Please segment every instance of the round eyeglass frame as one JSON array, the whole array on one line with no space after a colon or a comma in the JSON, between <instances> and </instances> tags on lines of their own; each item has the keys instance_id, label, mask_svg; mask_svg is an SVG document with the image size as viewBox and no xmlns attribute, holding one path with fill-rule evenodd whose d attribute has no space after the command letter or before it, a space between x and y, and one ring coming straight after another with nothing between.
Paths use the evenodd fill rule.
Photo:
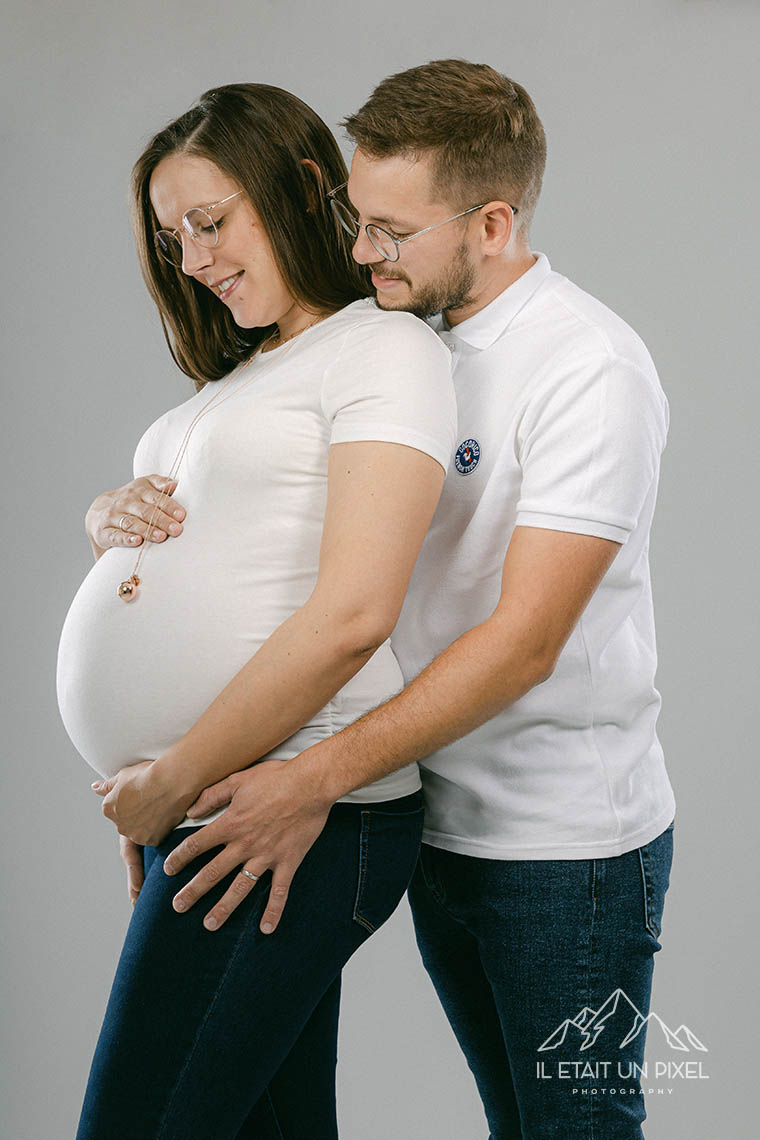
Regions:
<instances>
[{"instance_id":1,"label":"round eyeglass frame","mask_svg":"<svg viewBox=\"0 0 760 1140\"><path fill-rule=\"evenodd\" d=\"M402 238L397 238L386 229L373 223L365 224L358 221L350 211L349 206L337 201L335 196L349 184L346 182L331 190L327 194L334 217L345 231L356 240L363 228L372 246L384 260L392 262L398 261L400 257L400 245L430 231L482 208L485 203L471 207L451 217L415 232ZM394 248L395 256L388 256L387 249L383 249L381 245L383 238L387 238ZM508 203L514 216L519 212L517 208Z\"/></svg>"},{"instance_id":2,"label":"round eyeglass frame","mask_svg":"<svg viewBox=\"0 0 760 1140\"><path fill-rule=\"evenodd\" d=\"M192 207L183 214L181 221L181 229L160 229L154 232L154 245L161 258L175 268L181 268L184 254L182 242L183 233L190 238L197 244L205 248L212 248L219 244L219 235L217 226L210 214L211 211L242 194L241 190L217 202L200 207ZM207 236L200 233L194 232L193 223L189 220L189 216L194 214L201 214L208 222L213 232ZM179 256L179 261L166 251L173 248L177 249ZM166 242L167 249L162 248L161 234ZM172 247L171 242L175 243Z\"/></svg>"}]
</instances>

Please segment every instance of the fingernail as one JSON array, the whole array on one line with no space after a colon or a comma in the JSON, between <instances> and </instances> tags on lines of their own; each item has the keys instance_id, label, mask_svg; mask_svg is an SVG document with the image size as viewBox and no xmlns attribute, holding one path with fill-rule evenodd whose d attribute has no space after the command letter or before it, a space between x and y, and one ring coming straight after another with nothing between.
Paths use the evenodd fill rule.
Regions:
<instances>
[{"instance_id":1,"label":"fingernail","mask_svg":"<svg viewBox=\"0 0 760 1140\"><path fill-rule=\"evenodd\" d=\"M268 934L272 933L274 928L272 924L268 922L261 925L261 929L263 933Z\"/></svg>"},{"instance_id":2,"label":"fingernail","mask_svg":"<svg viewBox=\"0 0 760 1140\"><path fill-rule=\"evenodd\" d=\"M158 529L154 529L153 534L153 538L157 540L164 537L164 532Z\"/></svg>"},{"instance_id":3,"label":"fingernail","mask_svg":"<svg viewBox=\"0 0 760 1140\"><path fill-rule=\"evenodd\" d=\"M164 864L164 872L168 875L172 875L174 872L174 870L167 860Z\"/></svg>"},{"instance_id":4,"label":"fingernail","mask_svg":"<svg viewBox=\"0 0 760 1140\"><path fill-rule=\"evenodd\" d=\"M176 535L180 533L180 526L176 523L173 522L169 524L169 531L172 535Z\"/></svg>"},{"instance_id":5,"label":"fingernail","mask_svg":"<svg viewBox=\"0 0 760 1140\"><path fill-rule=\"evenodd\" d=\"M180 520L184 517L184 511L180 509L178 509L173 512L175 519L176 517L179 521Z\"/></svg>"},{"instance_id":6,"label":"fingernail","mask_svg":"<svg viewBox=\"0 0 760 1140\"><path fill-rule=\"evenodd\" d=\"M181 912L186 909L186 905L183 899L176 899L172 901L175 911Z\"/></svg>"},{"instance_id":7,"label":"fingernail","mask_svg":"<svg viewBox=\"0 0 760 1140\"><path fill-rule=\"evenodd\" d=\"M217 920L212 916L208 916L204 921L204 926L209 930L215 930L218 925Z\"/></svg>"},{"instance_id":8,"label":"fingernail","mask_svg":"<svg viewBox=\"0 0 760 1140\"><path fill-rule=\"evenodd\" d=\"M136 544L139 540L139 536L137 535L130 535L128 539L128 541L132 544Z\"/></svg>"},{"instance_id":9,"label":"fingernail","mask_svg":"<svg viewBox=\"0 0 760 1140\"><path fill-rule=\"evenodd\" d=\"M91 784L91 788L94 790L99 790L101 787L101 783L100 781L96 781Z\"/></svg>"}]
</instances>

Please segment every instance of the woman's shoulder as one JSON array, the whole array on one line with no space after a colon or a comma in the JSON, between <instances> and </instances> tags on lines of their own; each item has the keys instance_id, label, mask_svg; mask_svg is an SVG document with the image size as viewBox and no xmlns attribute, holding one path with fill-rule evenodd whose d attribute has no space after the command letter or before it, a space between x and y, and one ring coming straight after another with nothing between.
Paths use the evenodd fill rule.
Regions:
<instances>
[{"instance_id":1,"label":"woman's shoulder","mask_svg":"<svg viewBox=\"0 0 760 1140\"><path fill-rule=\"evenodd\" d=\"M336 333L341 333L347 342L353 341L366 345L370 342L386 345L393 343L398 347L413 348L417 345L431 347L433 351L447 356L445 347L430 326L412 313L399 310L385 310L379 307L373 298L364 298L349 304L331 319Z\"/></svg>"}]
</instances>

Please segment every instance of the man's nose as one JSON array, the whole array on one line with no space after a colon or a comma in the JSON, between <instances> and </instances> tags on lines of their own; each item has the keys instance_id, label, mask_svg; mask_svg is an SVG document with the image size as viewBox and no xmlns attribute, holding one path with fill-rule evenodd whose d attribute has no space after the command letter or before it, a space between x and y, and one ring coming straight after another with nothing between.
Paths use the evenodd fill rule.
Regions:
<instances>
[{"instance_id":1,"label":"man's nose","mask_svg":"<svg viewBox=\"0 0 760 1140\"><path fill-rule=\"evenodd\" d=\"M203 246L184 233L181 238L183 251L182 270L187 275L194 275L213 262L213 248Z\"/></svg>"},{"instance_id":2,"label":"man's nose","mask_svg":"<svg viewBox=\"0 0 760 1140\"><path fill-rule=\"evenodd\" d=\"M364 228L361 228L355 240L352 249L352 256L358 263L363 265L376 263L383 258L373 246L368 237Z\"/></svg>"}]
</instances>

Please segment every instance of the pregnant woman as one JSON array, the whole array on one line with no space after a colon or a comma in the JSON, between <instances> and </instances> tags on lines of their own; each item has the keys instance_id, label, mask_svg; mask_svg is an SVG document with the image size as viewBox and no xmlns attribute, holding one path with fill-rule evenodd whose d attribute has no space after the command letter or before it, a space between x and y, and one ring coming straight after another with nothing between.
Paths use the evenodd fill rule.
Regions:
<instances>
[{"instance_id":1,"label":"pregnant woman","mask_svg":"<svg viewBox=\"0 0 760 1140\"><path fill-rule=\"evenodd\" d=\"M66 617L59 650L58 691L63 721L78 751L111 785L104 804L131 856L142 849L144 873L92 1065L78 1140L330 1139L337 1136L334 1083L340 972L348 958L395 909L415 865L422 823L419 777L412 766L336 803L292 883L288 907L272 935L260 929L273 877L244 870L218 883L217 900L237 881L249 893L230 919L214 932L203 925L200 907L181 915L170 901L199 867L170 878L162 868L168 853L201 822L185 813L206 786L255 762L283 763L398 691L403 681L388 640L440 492L456 431L448 354L429 328L409 314L380 312L368 298L366 283L329 208L328 190L346 181L345 167L332 135L310 108L277 87L243 84L216 89L153 138L136 164L133 179L135 229L143 272L176 362L195 382L196 394L152 423L136 447L133 482L96 500L87 523L96 558Z\"/></svg>"}]
</instances>

